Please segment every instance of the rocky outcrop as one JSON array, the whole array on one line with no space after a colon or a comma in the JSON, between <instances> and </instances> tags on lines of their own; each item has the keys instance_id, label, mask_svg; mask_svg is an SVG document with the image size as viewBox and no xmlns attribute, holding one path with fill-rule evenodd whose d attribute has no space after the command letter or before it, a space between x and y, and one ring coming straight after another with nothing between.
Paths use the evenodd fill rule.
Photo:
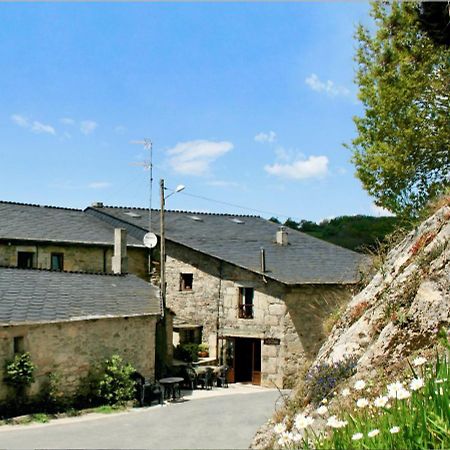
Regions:
<instances>
[{"instance_id":1,"label":"rocky outcrop","mask_svg":"<svg viewBox=\"0 0 450 450\"><path fill-rule=\"evenodd\" d=\"M350 356L356 356L358 360L358 374L370 372L381 364L408 356L414 351L430 345L441 326L450 324L450 275L448 242L450 235L450 206L442 208L417 228L409 233L403 241L389 252L384 263L367 287L351 300L340 320L333 329L330 336L320 350L316 362L335 362Z\"/></svg>"},{"instance_id":2,"label":"rocky outcrop","mask_svg":"<svg viewBox=\"0 0 450 450\"><path fill-rule=\"evenodd\" d=\"M444 326L448 328L450 323L450 269L449 264L450 208L448 198L446 204L409 234L387 254L372 280L359 294L352 298L313 362L313 367L325 363L334 363L356 357L357 362L355 378L376 378L381 368L385 374L391 371L396 365L404 363L411 354L421 352L435 344L437 332ZM280 411L278 417L266 424L255 437L252 448L268 448L273 445L273 424L279 420ZM314 405L308 405L297 398L295 402L306 411L311 411ZM304 378L299 376L300 385Z\"/></svg>"}]
</instances>

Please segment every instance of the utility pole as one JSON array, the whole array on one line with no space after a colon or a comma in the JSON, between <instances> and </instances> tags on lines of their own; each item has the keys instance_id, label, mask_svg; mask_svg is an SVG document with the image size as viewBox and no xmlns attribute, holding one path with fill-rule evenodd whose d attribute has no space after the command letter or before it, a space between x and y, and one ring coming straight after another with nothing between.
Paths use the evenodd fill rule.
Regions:
<instances>
[{"instance_id":1,"label":"utility pole","mask_svg":"<svg viewBox=\"0 0 450 450\"><path fill-rule=\"evenodd\" d=\"M164 179L161 179L160 182L160 241L160 279L161 313L161 317L164 317L166 304L166 293L165 270L165 262L166 257L165 246L165 192Z\"/></svg>"}]
</instances>

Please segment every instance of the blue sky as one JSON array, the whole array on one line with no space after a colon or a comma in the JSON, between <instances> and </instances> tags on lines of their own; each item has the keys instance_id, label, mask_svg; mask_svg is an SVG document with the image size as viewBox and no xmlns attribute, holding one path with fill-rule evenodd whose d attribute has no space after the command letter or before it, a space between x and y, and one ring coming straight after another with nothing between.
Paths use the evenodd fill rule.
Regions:
<instances>
[{"instance_id":1,"label":"blue sky","mask_svg":"<svg viewBox=\"0 0 450 450\"><path fill-rule=\"evenodd\" d=\"M169 198L167 208L200 211L244 213L312 220L346 214L379 214L355 177L349 151L341 145L351 140L355 132L352 117L363 112L354 83L354 32L357 21L368 22L368 3L314 3L119 3L1 4L0 9L0 156L1 170L0 199L5 200L83 208L98 200L110 205L148 206L148 172L133 164L148 158L148 151L129 142L149 137L153 142L154 184L153 207L158 207L158 180L164 177L167 186L186 185L185 191Z\"/></svg>"}]
</instances>

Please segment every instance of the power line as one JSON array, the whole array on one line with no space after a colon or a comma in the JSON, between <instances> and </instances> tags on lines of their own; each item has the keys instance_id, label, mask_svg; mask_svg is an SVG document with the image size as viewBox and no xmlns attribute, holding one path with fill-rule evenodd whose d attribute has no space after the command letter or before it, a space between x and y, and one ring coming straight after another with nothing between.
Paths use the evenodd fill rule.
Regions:
<instances>
[{"instance_id":1,"label":"power line","mask_svg":"<svg viewBox=\"0 0 450 450\"><path fill-rule=\"evenodd\" d=\"M283 214L271 211L257 209L235 204L233 203L218 200L209 198L204 196L197 195L186 192L183 192L179 194L203 200L238 208L245 210L256 212L263 214L266 214L278 217L292 218L302 220L298 217L294 216L290 216Z\"/></svg>"}]
</instances>

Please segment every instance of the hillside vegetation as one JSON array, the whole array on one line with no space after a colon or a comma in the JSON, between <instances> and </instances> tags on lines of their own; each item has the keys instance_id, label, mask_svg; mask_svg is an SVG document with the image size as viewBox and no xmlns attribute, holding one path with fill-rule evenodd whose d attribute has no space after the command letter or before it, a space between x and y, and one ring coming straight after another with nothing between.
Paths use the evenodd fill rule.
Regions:
<instances>
[{"instance_id":1,"label":"hillside vegetation","mask_svg":"<svg viewBox=\"0 0 450 450\"><path fill-rule=\"evenodd\" d=\"M377 217L361 215L354 216L340 216L329 220L325 220L318 224L314 222L305 220L298 222L288 218L283 225L337 245L359 252L370 253L376 250L380 244L384 243L387 236L400 226L401 221L395 217ZM281 223L275 218L270 219L277 223Z\"/></svg>"}]
</instances>

